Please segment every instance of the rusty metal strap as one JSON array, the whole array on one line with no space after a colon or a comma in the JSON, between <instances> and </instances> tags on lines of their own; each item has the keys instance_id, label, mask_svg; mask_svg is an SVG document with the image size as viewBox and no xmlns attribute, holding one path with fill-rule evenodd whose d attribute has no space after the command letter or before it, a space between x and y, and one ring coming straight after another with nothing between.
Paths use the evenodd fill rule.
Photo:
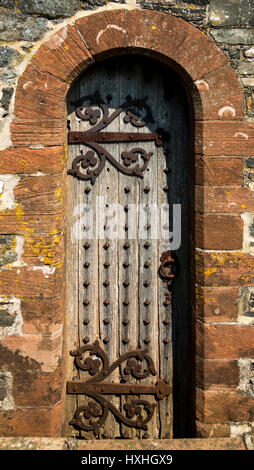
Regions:
<instances>
[{"instance_id":1,"label":"rusty metal strap","mask_svg":"<svg viewBox=\"0 0 254 470\"><path fill-rule=\"evenodd\" d=\"M154 385L132 384L98 383L85 383L81 382L69 381L67 384L67 394L87 394L91 395L94 394L117 395L155 395L158 400L160 400L172 394L172 388L167 384L163 381L159 381Z\"/></svg>"},{"instance_id":2,"label":"rusty metal strap","mask_svg":"<svg viewBox=\"0 0 254 470\"><path fill-rule=\"evenodd\" d=\"M166 137L166 133L162 130L158 132L154 133L120 132L94 132L90 131L86 132L76 131L70 131L68 134L68 143L71 144L94 142L100 143L105 142L116 142L114 143L123 142L146 141L155 141L157 146L161 146Z\"/></svg>"}]
</instances>

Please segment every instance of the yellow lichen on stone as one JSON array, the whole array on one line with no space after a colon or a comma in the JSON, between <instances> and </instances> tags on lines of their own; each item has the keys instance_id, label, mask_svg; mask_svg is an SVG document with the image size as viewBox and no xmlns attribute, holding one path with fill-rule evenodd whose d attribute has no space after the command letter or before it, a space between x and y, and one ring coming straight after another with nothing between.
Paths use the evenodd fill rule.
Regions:
<instances>
[{"instance_id":1,"label":"yellow lichen on stone","mask_svg":"<svg viewBox=\"0 0 254 470\"><path fill-rule=\"evenodd\" d=\"M213 267L215 268L210 268L203 273L207 276L208 276L212 274L217 271L217 268Z\"/></svg>"},{"instance_id":2,"label":"yellow lichen on stone","mask_svg":"<svg viewBox=\"0 0 254 470\"><path fill-rule=\"evenodd\" d=\"M62 194L63 188L59 187L61 188L59 188L55 190L55 194L56 198L60 198Z\"/></svg>"},{"instance_id":3,"label":"yellow lichen on stone","mask_svg":"<svg viewBox=\"0 0 254 470\"><path fill-rule=\"evenodd\" d=\"M57 259L58 253L56 249L58 244L62 241L62 234L53 229L48 236L41 236L35 239L31 237L27 236L25 237L26 241L26 245L28 252L23 256L29 257L33 256L38 257L43 264L53 266L57 268L61 267L63 263L62 258L61 260Z\"/></svg>"}]
</instances>

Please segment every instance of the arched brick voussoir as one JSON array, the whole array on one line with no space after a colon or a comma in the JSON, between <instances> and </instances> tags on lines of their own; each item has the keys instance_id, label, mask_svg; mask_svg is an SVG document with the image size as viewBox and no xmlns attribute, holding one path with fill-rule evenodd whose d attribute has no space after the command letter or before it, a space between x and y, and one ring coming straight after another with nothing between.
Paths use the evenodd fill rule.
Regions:
<instances>
[{"instance_id":1,"label":"arched brick voussoir","mask_svg":"<svg viewBox=\"0 0 254 470\"><path fill-rule=\"evenodd\" d=\"M234 71L228 63L222 67L206 75L201 79L195 81L195 85L199 92L199 100L201 97L201 100L197 102L195 92L193 95L194 106L196 111L195 116L195 120L241 120L244 116L244 103L243 96L238 79ZM201 102L202 109L200 109L199 102Z\"/></svg>"},{"instance_id":2,"label":"arched brick voussoir","mask_svg":"<svg viewBox=\"0 0 254 470\"><path fill-rule=\"evenodd\" d=\"M61 119L65 113L66 107L65 98L69 87L70 86L49 73L42 71L33 64L29 64L26 69L19 79L16 95L14 113L16 117L26 119L34 118L35 119Z\"/></svg>"},{"instance_id":3,"label":"arched brick voussoir","mask_svg":"<svg viewBox=\"0 0 254 470\"><path fill-rule=\"evenodd\" d=\"M16 118L11 124L11 137L13 145L19 147L19 146L26 147L38 145L43 146L63 146L66 142L67 135L66 116L65 114L62 119L42 119L39 117L36 119L32 118L28 119L22 118Z\"/></svg>"},{"instance_id":4,"label":"arched brick voussoir","mask_svg":"<svg viewBox=\"0 0 254 470\"><path fill-rule=\"evenodd\" d=\"M103 59L108 56L112 56L112 51L117 50L117 51L126 49L127 43L127 33L125 24L127 11L124 9L118 10L100 12L93 15L84 17L76 21L75 26L77 30L82 36L89 50L96 60L96 56L101 55Z\"/></svg>"},{"instance_id":5,"label":"arched brick voussoir","mask_svg":"<svg viewBox=\"0 0 254 470\"><path fill-rule=\"evenodd\" d=\"M183 20L167 14L160 12L141 10L133 10L127 12L126 28L127 30L127 47L136 47L158 52L173 60L178 64L189 74L193 81L214 70L226 64L228 59L210 38L193 26Z\"/></svg>"},{"instance_id":6,"label":"arched brick voussoir","mask_svg":"<svg viewBox=\"0 0 254 470\"><path fill-rule=\"evenodd\" d=\"M126 12L127 48L145 49L150 55L158 53L170 61L171 65L175 63L176 68L185 72L186 77L190 76L188 85L195 83L191 90L192 98L194 102L196 120L223 119L242 119L244 115L244 108L243 97L238 79L227 58L224 54L210 38L193 26L178 18L159 12L140 10L134 10Z\"/></svg>"},{"instance_id":7,"label":"arched brick voussoir","mask_svg":"<svg viewBox=\"0 0 254 470\"><path fill-rule=\"evenodd\" d=\"M33 58L32 63L41 71L47 72L69 84L83 72L93 61L93 59L84 42L74 27L67 25L49 38L39 49Z\"/></svg>"}]
</instances>

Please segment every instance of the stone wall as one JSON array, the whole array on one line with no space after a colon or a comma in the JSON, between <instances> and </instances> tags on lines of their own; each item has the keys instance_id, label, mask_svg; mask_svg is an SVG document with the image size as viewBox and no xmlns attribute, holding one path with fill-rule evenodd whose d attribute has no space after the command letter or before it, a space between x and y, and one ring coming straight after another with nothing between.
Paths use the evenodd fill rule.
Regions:
<instances>
[{"instance_id":1,"label":"stone wall","mask_svg":"<svg viewBox=\"0 0 254 470\"><path fill-rule=\"evenodd\" d=\"M200 249L197 255L202 291L197 293L196 307L198 352L197 367L197 434L202 437L234 436L253 433L253 372L254 356L253 343L254 309L253 263L254 245L254 153L251 136L254 113L254 9L252 0L235 0L151 1L110 3L100 0L84 2L79 0L0 0L0 111L1 115L0 164L0 388L0 435L45 435L56 436L61 433L63 359L62 302L63 282L63 221L65 201L63 195L63 160L58 147L57 135L58 129L54 129L55 144L50 147L20 140L22 131L17 131L15 142L11 131L15 117L28 111L17 88L18 81L42 44L55 32L78 19L100 10L109 11L120 8L162 11L185 20L213 39L220 49L224 51L237 75L245 100L245 122L250 124L250 135L239 125L232 134L239 137L239 147L229 139L228 144L221 143L227 131L220 135L217 129L207 131L207 139L216 143L212 148L208 142L205 156L196 158L196 209L202 230L197 233L197 243ZM49 91L56 101L39 105L50 117L51 105L55 108L58 98L66 93L66 83L58 81L51 84L49 75ZM31 76L30 125L38 132L33 116L37 96L43 96L36 74ZM198 86L209 86L205 81ZM225 93L221 81L221 94ZM63 110L59 107L59 119ZM40 128L45 143L46 137ZM233 113L232 109L222 111ZM27 87L28 80L22 86Z\"/></svg>"}]
</instances>

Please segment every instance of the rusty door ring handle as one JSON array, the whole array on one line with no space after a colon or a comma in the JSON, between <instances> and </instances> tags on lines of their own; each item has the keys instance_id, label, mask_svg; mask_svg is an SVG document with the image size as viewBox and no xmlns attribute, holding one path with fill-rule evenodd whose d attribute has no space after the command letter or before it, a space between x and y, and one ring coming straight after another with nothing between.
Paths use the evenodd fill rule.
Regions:
<instances>
[{"instance_id":1,"label":"rusty door ring handle","mask_svg":"<svg viewBox=\"0 0 254 470\"><path fill-rule=\"evenodd\" d=\"M167 283L168 287L169 287L171 283L173 278L174 278L174 274L171 273L171 267L174 262L173 257L172 259L170 250L166 250L168 251L163 252L160 259L161 263L160 268L159 266L159 271L162 277L163 277L163 281Z\"/></svg>"}]
</instances>

